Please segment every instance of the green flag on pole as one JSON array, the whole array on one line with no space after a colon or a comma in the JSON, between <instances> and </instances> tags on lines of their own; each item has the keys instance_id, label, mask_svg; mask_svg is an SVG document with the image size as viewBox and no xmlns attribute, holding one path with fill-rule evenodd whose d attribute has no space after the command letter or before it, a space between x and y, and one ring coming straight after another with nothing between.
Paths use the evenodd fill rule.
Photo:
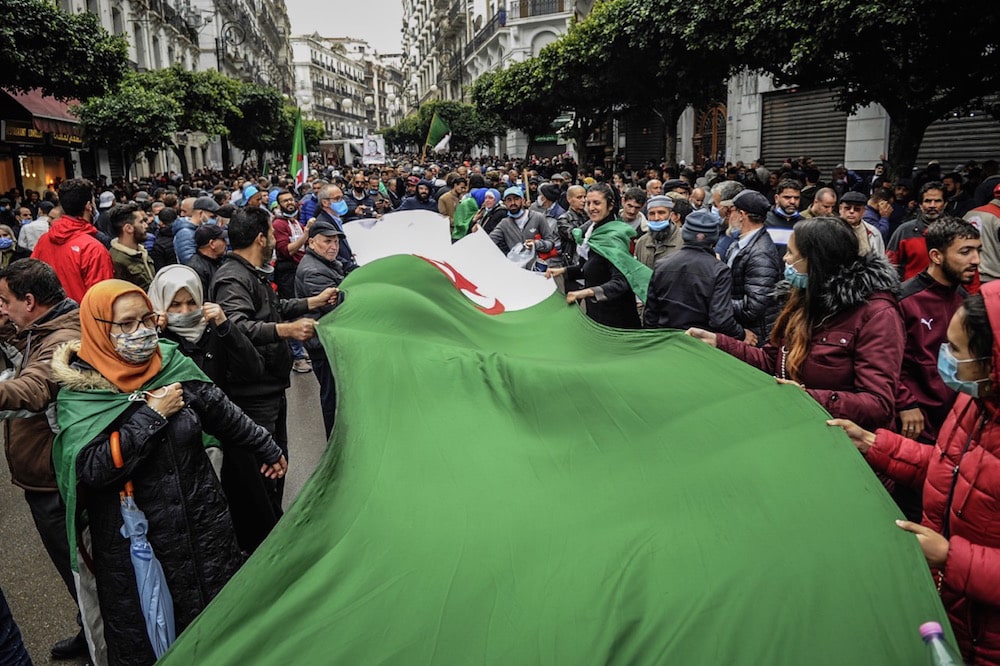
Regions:
<instances>
[{"instance_id":1,"label":"green flag on pole","mask_svg":"<svg viewBox=\"0 0 1000 666\"><path fill-rule=\"evenodd\" d=\"M435 112L433 115L425 144L432 149L433 152L446 152L450 141L451 130L445 121Z\"/></svg>"},{"instance_id":2,"label":"green flag on pole","mask_svg":"<svg viewBox=\"0 0 1000 666\"><path fill-rule=\"evenodd\" d=\"M362 266L341 284L347 300L319 322L319 334L338 382L337 422L327 453L292 507L246 565L176 642L162 664L709 664L916 664L926 657L917 627L929 619L948 624L916 539L892 523L901 513L843 432L823 424L828 415L810 396L677 331L620 331L596 325L557 293L530 307L514 310L507 299L487 296L477 275L413 256L393 256Z\"/></svg>"},{"instance_id":3,"label":"green flag on pole","mask_svg":"<svg viewBox=\"0 0 1000 666\"><path fill-rule=\"evenodd\" d=\"M299 186L306 182L308 175L308 160L302 120L301 109L297 110L295 126L293 134L293 139L292 152L289 164L291 173L294 179L294 185L297 191Z\"/></svg>"}]
</instances>

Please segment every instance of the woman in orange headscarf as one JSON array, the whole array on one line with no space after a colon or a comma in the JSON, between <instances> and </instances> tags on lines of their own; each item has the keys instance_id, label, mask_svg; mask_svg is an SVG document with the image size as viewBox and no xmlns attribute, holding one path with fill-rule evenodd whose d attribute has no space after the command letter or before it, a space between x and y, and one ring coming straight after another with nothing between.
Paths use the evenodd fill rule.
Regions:
<instances>
[{"instance_id":1,"label":"woman in orange headscarf","mask_svg":"<svg viewBox=\"0 0 1000 666\"><path fill-rule=\"evenodd\" d=\"M269 433L246 417L172 342L157 340L156 316L145 293L127 281L107 280L93 286L80 303L81 339L58 348L53 359L53 377L62 387L58 400L60 429L54 449L60 488L66 501L72 535L85 511L92 539L90 568L94 571L109 664L151 664L156 660L148 638L129 552L129 540L121 535L122 519L119 495L127 481L132 481L135 503L148 517L148 539L162 567L172 599L177 633L183 630L218 592L243 562L224 496L203 447L203 429L228 444L253 449L265 477L282 477L288 465ZM122 457L116 466L111 442L116 439Z\"/></svg>"}]
</instances>

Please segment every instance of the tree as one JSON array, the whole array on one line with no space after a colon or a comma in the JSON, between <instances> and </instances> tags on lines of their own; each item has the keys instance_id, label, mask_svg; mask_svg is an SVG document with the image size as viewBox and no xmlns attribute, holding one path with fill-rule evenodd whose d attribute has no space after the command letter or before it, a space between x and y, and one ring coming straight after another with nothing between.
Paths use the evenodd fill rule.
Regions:
<instances>
[{"instance_id":1,"label":"tree","mask_svg":"<svg viewBox=\"0 0 1000 666\"><path fill-rule=\"evenodd\" d=\"M559 105L547 94L550 88L542 77L542 64L536 57L526 61L515 63L505 69L485 73L472 85L471 98L479 116L500 129L519 129L532 137L551 132L551 122L560 114Z\"/></svg>"},{"instance_id":2,"label":"tree","mask_svg":"<svg viewBox=\"0 0 1000 666\"><path fill-rule=\"evenodd\" d=\"M173 136L177 129L177 118L180 113L179 104L173 99L144 85L142 77L136 74L129 74L119 87L111 94L92 98L80 105L75 105L70 109L80 118L85 140L91 145L120 151L127 169L141 154L173 146Z\"/></svg>"},{"instance_id":3,"label":"tree","mask_svg":"<svg viewBox=\"0 0 1000 666\"><path fill-rule=\"evenodd\" d=\"M115 88L127 70L127 42L123 38L110 36L100 24L97 16L89 13L69 14L58 9L54 3L43 0L4 0L0 33L0 88L22 92L35 88L61 99L86 99Z\"/></svg>"},{"instance_id":4,"label":"tree","mask_svg":"<svg viewBox=\"0 0 1000 666\"><path fill-rule=\"evenodd\" d=\"M888 157L890 173L909 176L928 124L970 104L991 108L983 98L1000 92L1000 14L982 3L969 0L942 3L937 0L872 0L861 4L850 0L799 0L777 4L760 0L713 0L672 5L662 0L652 3L670 9L670 16L680 16L687 37L732 57L731 72L745 67L772 75L777 83L813 87L828 86L836 89L841 109L850 112L874 102L884 107L891 121Z\"/></svg>"},{"instance_id":5,"label":"tree","mask_svg":"<svg viewBox=\"0 0 1000 666\"><path fill-rule=\"evenodd\" d=\"M277 90L252 83L245 83L240 86L236 99L234 111L229 115L226 122L231 142L245 153L256 152L258 165L262 165L264 153L286 143L290 155L291 141L291 134L282 96Z\"/></svg>"},{"instance_id":6,"label":"tree","mask_svg":"<svg viewBox=\"0 0 1000 666\"><path fill-rule=\"evenodd\" d=\"M195 72L185 70L176 64L169 68L147 72L141 75L145 84L164 95L169 95L179 103L180 113L177 119L177 130L187 132L202 132L210 136L225 136L229 134L230 121L242 112L236 102L243 85L239 82L213 70ZM172 148L180 161L182 173L186 176L189 172L185 151L173 143Z\"/></svg>"}]
</instances>

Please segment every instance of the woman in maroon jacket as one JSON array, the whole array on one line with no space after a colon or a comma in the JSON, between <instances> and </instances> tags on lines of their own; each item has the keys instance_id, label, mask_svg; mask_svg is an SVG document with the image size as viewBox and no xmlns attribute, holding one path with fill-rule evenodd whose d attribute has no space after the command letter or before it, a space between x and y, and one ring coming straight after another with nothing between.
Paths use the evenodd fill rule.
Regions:
<instances>
[{"instance_id":1,"label":"woman in maroon jacket","mask_svg":"<svg viewBox=\"0 0 1000 666\"><path fill-rule=\"evenodd\" d=\"M965 663L984 665L1000 665L1000 341L994 332L1000 330L1000 280L984 284L980 295L970 297L952 318L947 332L948 340L940 350L938 365L943 381L960 393L932 448L882 428L872 433L847 420L837 419L827 423L844 428L873 469L900 483L923 489L923 524L897 520L900 528L916 534L947 610Z\"/></svg>"},{"instance_id":2,"label":"woman in maroon jacket","mask_svg":"<svg viewBox=\"0 0 1000 666\"><path fill-rule=\"evenodd\" d=\"M772 330L770 341L760 349L733 338L693 327L686 332L776 377L778 382L800 386L834 417L850 419L868 428L891 427L895 414L895 401L906 335L894 293L899 288L896 272L883 256L873 253L858 257L858 242L854 233L842 219L821 217L798 221L790 238L784 258L786 279L777 285L779 294L788 298Z\"/></svg>"}]
</instances>

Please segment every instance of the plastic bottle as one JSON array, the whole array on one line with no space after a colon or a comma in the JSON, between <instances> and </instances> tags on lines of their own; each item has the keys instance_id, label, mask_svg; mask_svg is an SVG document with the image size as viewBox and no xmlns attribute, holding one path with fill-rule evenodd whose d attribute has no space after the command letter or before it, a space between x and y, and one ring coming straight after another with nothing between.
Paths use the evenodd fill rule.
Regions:
<instances>
[{"instance_id":1,"label":"plastic bottle","mask_svg":"<svg viewBox=\"0 0 1000 666\"><path fill-rule=\"evenodd\" d=\"M944 633L941 626L938 622L926 622L920 626L920 633L927 647L928 661L929 666L962 666L962 662L956 653L944 640Z\"/></svg>"}]
</instances>

